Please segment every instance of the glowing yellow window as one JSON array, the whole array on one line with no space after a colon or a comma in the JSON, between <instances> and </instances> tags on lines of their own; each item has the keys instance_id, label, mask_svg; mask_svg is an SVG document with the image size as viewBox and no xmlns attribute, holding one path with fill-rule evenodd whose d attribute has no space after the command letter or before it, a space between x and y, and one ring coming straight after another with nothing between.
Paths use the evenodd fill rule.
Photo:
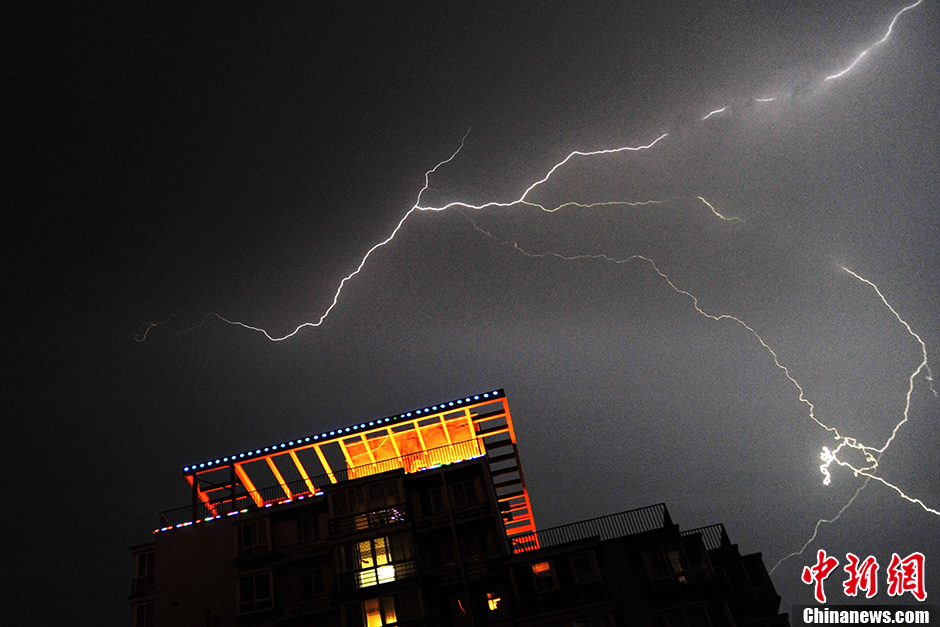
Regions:
<instances>
[{"instance_id":1,"label":"glowing yellow window","mask_svg":"<svg viewBox=\"0 0 940 627\"><path fill-rule=\"evenodd\" d=\"M496 611L501 600L501 598L494 593L490 592L487 595L487 603L489 611Z\"/></svg>"}]
</instances>

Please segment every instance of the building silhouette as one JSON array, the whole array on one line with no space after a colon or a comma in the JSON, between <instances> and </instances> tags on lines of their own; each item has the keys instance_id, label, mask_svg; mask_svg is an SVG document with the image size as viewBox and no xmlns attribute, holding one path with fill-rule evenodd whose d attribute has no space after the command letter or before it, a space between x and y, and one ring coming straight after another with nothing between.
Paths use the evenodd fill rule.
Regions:
<instances>
[{"instance_id":1,"label":"building silhouette","mask_svg":"<svg viewBox=\"0 0 940 627\"><path fill-rule=\"evenodd\" d=\"M136 564L129 599L136 627L172 625L317 626L339 627L492 625L606 627L629 624L662 627L784 627L790 625L759 554L741 555L720 524L684 531L673 523L664 503L548 529L536 530L505 393L498 390L185 467L184 475L193 492L190 505L163 513L152 542L130 548Z\"/></svg>"}]
</instances>

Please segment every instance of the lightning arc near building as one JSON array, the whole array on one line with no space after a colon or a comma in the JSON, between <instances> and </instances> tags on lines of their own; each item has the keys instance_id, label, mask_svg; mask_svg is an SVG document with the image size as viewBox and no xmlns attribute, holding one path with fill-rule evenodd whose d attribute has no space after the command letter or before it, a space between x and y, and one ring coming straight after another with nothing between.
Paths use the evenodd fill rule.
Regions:
<instances>
[{"instance_id":1,"label":"lightning arc near building","mask_svg":"<svg viewBox=\"0 0 940 627\"><path fill-rule=\"evenodd\" d=\"M795 390L811 421L831 435L835 445L822 447L820 471L825 484L829 484L834 464L866 479L834 518L818 520L812 536L800 550L783 558L774 568L790 557L801 554L814 540L821 524L834 523L871 481L883 484L904 499L937 516L940 512L878 474L880 456L886 453L902 426L908 421L915 381L920 377L925 378L932 392L936 396L925 343L889 302L875 283L846 267L840 266L841 270L874 291L881 302L920 346L921 360L910 373L902 416L881 446L871 446L846 435L817 417L814 404L807 398L803 388L787 366L781 362L778 354L751 325L735 315L710 313L700 305L699 297L680 287L649 257L637 254L621 258L602 254L565 255L550 251L534 252L512 240L499 237L477 225L468 215L474 229L500 244L509 246L528 257L557 259L562 261L589 260L614 264L645 263L675 293L687 299L696 313L715 322L729 322L740 326L758 342ZM367 250L354 270L341 279L330 303L317 320L302 323L283 336L273 335L263 328L213 313L206 314L199 323L176 333L192 331L212 319L260 333L273 343L288 340L303 330L321 326L337 305L346 285L360 273L375 252L393 241L410 217L417 212L471 211L527 207L551 214L567 209L592 209L600 207L634 207L666 204L684 200L698 200L716 218L728 222L741 219L724 215L701 195L693 199L674 197L650 200L585 203L570 201L554 206L545 206L530 199L534 191L574 161L605 155L646 151L672 139L665 131L644 144L596 150L574 150L549 169L544 176L532 183L514 200L473 204L457 201L438 206L422 205L422 196L429 190L432 176L458 157L467 139L466 134L456 150L425 173L424 184L417 194L416 201L404 214L387 237ZM922 4L923 0L918 0L894 13L883 37L865 49L845 68L825 77L823 83L836 80L855 70L865 56L889 39L897 22L903 14ZM144 325L134 339L144 342L155 328L172 325L175 315L164 320ZM697 121L702 122L733 109L730 105L710 110ZM751 102L762 103L777 101L779 94L767 97L752 97ZM861 464L848 461L842 453L860 454L864 460Z\"/></svg>"}]
</instances>

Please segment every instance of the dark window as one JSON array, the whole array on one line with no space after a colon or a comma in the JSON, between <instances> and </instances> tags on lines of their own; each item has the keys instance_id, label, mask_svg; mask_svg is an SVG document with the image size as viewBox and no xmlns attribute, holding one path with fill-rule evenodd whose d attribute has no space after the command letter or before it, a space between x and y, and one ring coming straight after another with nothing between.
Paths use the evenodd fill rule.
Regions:
<instances>
[{"instance_id":1,"label":"dark window","mask_svg":"<svg viewBox=\"0 0 940 627\"><path fill-rule=\"evenodd\" d=\"M305 597L310 597L314 595L325 593L323 569L316 568L303 572L303 592Z\"/></svg>"},{"instance_id":2,"label":"dark window","mask_svg":"<svg viewBox=\"0 0 940 627\"><path fill-rule=\"evenodd\" d=\"M154 559L155 553L151 551L149 552L138 553L136 556L136 577L140 578L154 575Z\"/></svg>"},{"instance_id":3,"label":"dark window","mask_svg":"<svg viewBox=\"0 0 940 627\"><path fill-rule=\"evenodd\" d=\"M493 551L490 532L486 529L476 529L476 530L460 533L460 542L463 549L463 553L468 561L475 561L487 558Z\"/></svg>"},{"instance_id":4,"label":"dark window","mask_svg":"<svg viewBox=\"0 0 940 627\"><path fill-rule=\"evenodd\" d=\"M241 551L268 547L267 520L260 520L243 523L238 528L238 547Z\"/></svg>"},{"instance_id":5,"label":"dark window","mask_svg":"<svg viewBox=\"0 0 940 627\"><path fill-rule=\"evenodd\" d=\"M134 627L153 627L153 602L134 605L135 617Z\"/></svg>"},{"instance_id":6,"label":"dark window","mask_svg":"<svg viewBox=\"0 0 940 627\"><path fill-rule=\"evenodd\" d=\"M334 517L340 517L382 509L401 503L401 498L397 480L388 480L365 485L361 485L336 492L330 496L333 508L332 512Z\"/></svg>"},{"instance_id":7,"label":"dark window","mask_svg":"<svg viewBox=\"0 0 940 627\"><path fill-rule=\"evenodd\" d=\"M453 498L453 504L454 508L461 508L479 504L479 496L477 492L475 480L466 481L455 483L451 485L451 491Z\"/></svg>"},{"instance_id":8,"label":"dark window","mask_svg":"<svg viewBox=\"0 0 940 627\"><path fill-rule=\"evenodd\" d=\"M320 536L319 522L316 516L307 516L299 520L301 542L306 543L318 540Z\"/></svg>"},{"instance_id":9,"label":"dark window","mask_svg":"<svg viewBox=\"0 0 940 627\"><path fill-rule=\"evenodd\" d=\"M247 613L267 609L273 606L270 572L261 572L243 576L238 579L238 587L239 613Z\"/></svg>"},{"instance_id":10,"label":"dark window","mask_svg":"<svg viewBox=\"0 0 940 627\"><path fill-rule=\"evenodd\" d=\"M600 577L594 555L593 551L583 551L571 555L571 562L576 583L581 585L598 581Z\"/></svg>"}]
</instances>

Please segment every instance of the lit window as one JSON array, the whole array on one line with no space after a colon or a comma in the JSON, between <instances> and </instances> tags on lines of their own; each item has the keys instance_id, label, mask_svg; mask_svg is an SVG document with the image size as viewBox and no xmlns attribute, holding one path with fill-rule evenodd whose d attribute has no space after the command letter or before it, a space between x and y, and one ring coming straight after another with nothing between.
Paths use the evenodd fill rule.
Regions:
<instances>
[{"instance_id":1,"label":"lit window","mask_svg":"<svg viewBox=\"0 0 940 627\"><path fill-rule=\"evenodd\" d=\"M399 535L398 536L374 538L342 547L339 552L341 569L345 572L355 571L355 586L361 588L390 582L412 573L410 543L407 536Z\"/></svg>"},{"instance_id":2,"label":"lit window","mask_svg":"<svg viewBox=\"0 0 940 627\"><path fill-rule=\"evenodd\" d=\"M537 562L531 564L531 570L535 584L535 588L537 592L543 592L555 590L558 586L556 577L550 561L545 561Z\"/></svg>"},{"instance_id":3,"label":"lit window","mask_svg":"<svg viewBox=\"0 0 940 627\"><path fill-rule=\"evenodd\" d=\"M343 614L344 622L344 627L384 627L398 625L398 612L396 595L388 595L345 605Z\"/></svg>"},{"instance_id":4,"label":"lit window","mask_svg":"<svg viewBox=\"0 0 940 627\"><path fill-rule=\"evenodd\" d=\"M644 558L655 587L686 584L690 582L712 576L708 560L700 543L692 541L687 541L654 548L644 552Z\"/></svg>"},{"instance_id":5,"label":"lit window","mask_svg":"<svg viewBox=\"0 0 940 627\"><path fill-rule=\"evenodd\" d=\"M490 592L491 593L487 593L487 603L488 609L492 612L498 611L499 606L500 601L501 603L501 598L494 593Z\"/></svg>"}]
</instances>

